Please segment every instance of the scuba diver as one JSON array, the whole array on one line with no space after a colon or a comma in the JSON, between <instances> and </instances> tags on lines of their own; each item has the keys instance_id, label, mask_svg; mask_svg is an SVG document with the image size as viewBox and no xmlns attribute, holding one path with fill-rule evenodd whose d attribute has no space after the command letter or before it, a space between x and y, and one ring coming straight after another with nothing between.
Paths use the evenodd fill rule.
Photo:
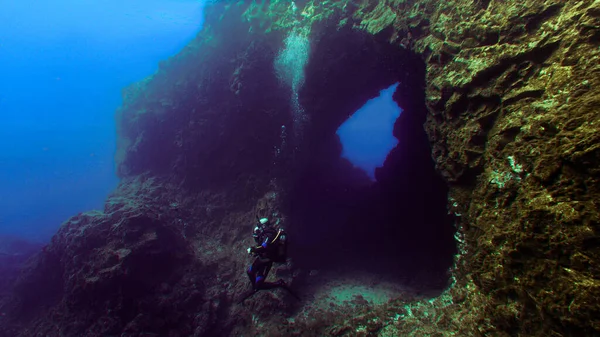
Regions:
<instances>
[{"instance_id":1,"label":"scuba diver","mask_svg":"<svg viewBox=\"0 0 600 337\"><path fill-rule=\"evenodd\" d=\"M267 282L266 279L274 262L279 263L285 263L287 260L287 233L281 228L275 228L267 218L260 218L253 232L253 237L257 245L247 249L248 254L253 255L255 259L251 266L248 268L247 273L253 288L252 292L243 297L240 303L260 290L279 288L285 289L298 299L298 297L287 285L283 279L273 282Z\"/></svg>"}]
</instances>

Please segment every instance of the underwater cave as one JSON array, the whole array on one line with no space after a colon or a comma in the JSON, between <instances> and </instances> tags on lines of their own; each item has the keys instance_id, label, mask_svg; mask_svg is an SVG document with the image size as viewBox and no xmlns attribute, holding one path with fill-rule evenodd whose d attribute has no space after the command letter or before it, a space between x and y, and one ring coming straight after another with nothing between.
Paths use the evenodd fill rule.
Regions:
<instances>
[{"instance_id":1,"label":"underwater cave","mask_svg":"<svg viewBox=\"0 0 600 337\"><path fill-rule=\"evenodd\" d=\"M384 33L375 36L350 29L343 29L330 34L326 34L316 43L306 70L306 82L300 94L300 102L310 117L311 122L305 131L307 167L299 172L289 197L289 211L292 221L290 231L295 239L289 250L296 266L307 269L336 270L340 268L372 273L405 284L420 284L424 291L438 292L447 287L450 268L456 251L453 220L446 210L448 186L436 171L428 138L424 128L427 111L425 103L425 64L421 57L410 51L390 45ZM368 101L378 96L380 91L391 87L393 100L403 111L393 124L393 136L398 141L381 167L376 168L372 176L342 156L342 144L336 132L345 121Z\"/></svg>"}]
</instances>

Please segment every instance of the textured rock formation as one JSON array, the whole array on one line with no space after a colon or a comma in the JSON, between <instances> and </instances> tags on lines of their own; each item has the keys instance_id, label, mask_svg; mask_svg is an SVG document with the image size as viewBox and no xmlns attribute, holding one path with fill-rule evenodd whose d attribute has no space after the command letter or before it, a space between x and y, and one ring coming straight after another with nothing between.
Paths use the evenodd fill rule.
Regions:
<instances>
[{"instance_id":1,"label":"textured rock formation","mask_svg":"<svg viewBox=\"0 0 600 337\"><path fill-rule=\"evenodd\" d=\"M9 295L13 284L19 276L19 272L29 258L41 250L42 244L30 242L15 237L7 236L0 236L0 302L5 296Z\"/></svg>"},{"instance_id":2,"label":"textured rock formation","mask_svg":"<svg viewBox=\"0 0 600 337\"><path fill-rule=\"evenodd\" d=\"M203 32L178 55L162 64L156 75L124 90L124 104L116 114L119 131L118 164L123 181L103 212L76 216L69 220L21 278L14 296L1 307L8 313L4 326L8 335L87 336L347 335L484 336L584 336L600 334L598 296L600 291L598 194L600 73L600 3L596 1L409 1L271 1L211 5ZM244 254L251 219L256 215L272 215L285 223L298 245L291 248L300 269L313 267L315 258L327 268L350 261L372 273L384 273L433 297L420 301L414 292L380 306L361 302L355 307L313 308L290 301L283 293L267 293L243 307L235 304L236 296L245 289ZM340 148L334 130L357 108L393 82L401 82L394 97L405 111L393 130L400 142L377 175L376 185L339 158ZM274 64L288 37L310 40L310 57L303 72L277 73ZM313 215L326 219L327 227L311 223ZM452 221L440 214L447 205ZM301 288L303 273L293 283Z\"/></svg>"}]
</instances>

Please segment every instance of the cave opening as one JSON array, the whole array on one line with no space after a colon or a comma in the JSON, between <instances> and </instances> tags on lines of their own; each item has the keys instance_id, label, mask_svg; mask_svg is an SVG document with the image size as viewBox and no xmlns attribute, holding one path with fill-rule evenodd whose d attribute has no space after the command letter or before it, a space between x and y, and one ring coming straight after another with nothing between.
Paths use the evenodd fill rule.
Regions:
<instances>
[{"instance_id":1,"label":"cave opening","mask_svg":"<svg viewBox=\"0 0 600 337\"><path fill-rule=\"evenodd\" d=\"M366 102L362 107L353 114L337 129L336 133L339 137L342 144L342 157L351 162L354 166L362 169L373 180L375 180L375 169L382 166L389 152L397 145L398 141L393 135L393 127L402 110L393 100L392 96L398 86L398 82L380 92L379 96Z\"/></svg>"},{"instance_id":2,"label":"cave opening","mask_svg":"<svg viewBox=\"0 0 600 337\"><path fill-rule=\"evenodd\" d=\"M306 82L300 94L300 100L312 120L305 133L306 144L304 150L308 164L297 173L289 198L290 233L294 239L289 252L296 266L305 270L341 270L372 273L405 284L419 285L424 291L438 292L448 287L449 271L457 250L455 241L453 220L446 210L448 186L436 171L428 138L424 128L427 111L425 103L425 77L426 66L421 56L410 51L390 44L384 34L373 36L350 29L339 29L334 33L326 34L313 46L314 50L306 70ZM375 168L372 175L344 158L342 145L336 130L356 111L368 101L378 96L381 90L393 87L393 101L403 109L393 126L393 135L397 142L381 167Z\"/></svg>"}]
</instances>

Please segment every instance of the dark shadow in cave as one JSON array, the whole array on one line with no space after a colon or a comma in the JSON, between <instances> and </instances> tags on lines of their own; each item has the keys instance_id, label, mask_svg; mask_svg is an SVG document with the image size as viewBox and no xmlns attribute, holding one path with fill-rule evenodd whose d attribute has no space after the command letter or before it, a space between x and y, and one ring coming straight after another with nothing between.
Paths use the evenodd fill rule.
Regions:
<instances>
[{"instance_id":1,"label":"dark shadow in cave","mask_svg":"<svg viewBox=\"0 0 600 337\"><path fill-rule=\"evenodd\" d=\"M304 150L310 164L297 174L295 186L289 196L292 223L289 230L294 240L289 252L296 266L305 269L329 269L346 268L375 273L406 283L422 285L423 290L440 291L448 285L448 270L451 266L456 249L453 222L446 210L447 186L435 169L429 142L423 126L427 112L425 101L425 65L420 56L389 44L385 33L374 37L348 28L325 35L314 47L308 68L304 89L301 93L301 102L311 117L311 124L305 133L310 142ZM355 111L385 88L396 82L400 83L393 98L404 111L394 125L394 135L400 142L389 154L382 168L375 170L376 182L372 183L364 172L340 157L342 149L335 130Z\"/></svg>"}]
</instances>

